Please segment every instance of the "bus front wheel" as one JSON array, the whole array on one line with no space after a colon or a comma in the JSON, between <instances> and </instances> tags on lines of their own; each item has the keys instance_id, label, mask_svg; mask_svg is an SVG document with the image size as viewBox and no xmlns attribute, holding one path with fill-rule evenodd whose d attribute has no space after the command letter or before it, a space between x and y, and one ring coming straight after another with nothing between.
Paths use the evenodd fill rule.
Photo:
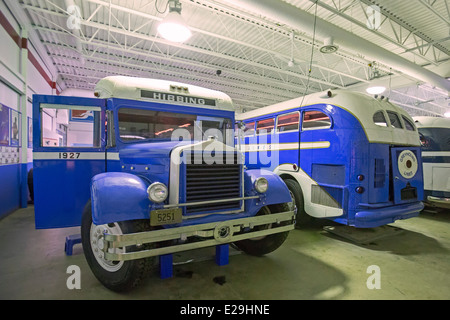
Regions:
<instances>
[{"instance_id":1,"label":"bus front wheel","mask_svg":"<svg viewBox=\"0 0 450 320\"><path fill-rule=\"evenodd\" d=\"M93 224L92 219L91 202L89 201L83 212L81 228L81 234L83 250L89 266L95 276L104 286L113 291L120 292L128 291L140 284L142 281L156 265L156 260L154 257L126 261L112 261L105 259L103 252L103 233L113 234L117 235L131 233L149 231L148 223L139 220L127 221L98 225ZM122 253L145 249L150 249L149 244L144 244L140 246L130 246L119 249Z\"/></svg>"},{"instance_id":2,"label":"bus front wheel","mask_svg":"<svg viewBox=\"0 0 450 320\"><path fill-rule=\"evenodd\" d=\"M262 256L271 252L275 250L281 246L287 238L289 231L284 231L286 232L282 232L260 237L252 238L239 241L233 243L237 248L250 255L257 256ZM276 204L278 205L263 206L257 214L257 216L260 215L272 214L289 211L289 204ZM269 229L273 226L270 224L255 227L254 229L259 230Z\"/></svg>"}]
</instances>

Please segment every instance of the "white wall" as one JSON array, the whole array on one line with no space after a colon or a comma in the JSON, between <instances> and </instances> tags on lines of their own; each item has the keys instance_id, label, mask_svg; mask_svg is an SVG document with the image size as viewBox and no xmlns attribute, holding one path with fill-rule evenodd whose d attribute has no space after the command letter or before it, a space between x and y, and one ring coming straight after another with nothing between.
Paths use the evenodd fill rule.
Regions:
<instances>
[{"instance_id":1,"label":"white wall","mask_svg":"<svg viewBox=\"0 0 450 320\"><path fill-rule=\"evenodd\" d=\"M80 97L95 98L94 93L93 91L83 89L67 88L60 93L61 96L75 96Z\"/></svg>"}]
</instances>

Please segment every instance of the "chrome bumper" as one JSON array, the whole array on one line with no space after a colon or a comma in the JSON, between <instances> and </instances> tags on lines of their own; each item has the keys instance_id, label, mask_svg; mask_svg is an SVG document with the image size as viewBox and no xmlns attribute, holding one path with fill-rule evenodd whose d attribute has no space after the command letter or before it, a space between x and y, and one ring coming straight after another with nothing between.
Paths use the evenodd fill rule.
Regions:
<instances>
[{"instance_id":1,"label":"chrome bumper","mask_svg":"<svg viewBox=\"0 0 450 320\"><path fill-rule=\"evenodd\" d=\"M445 208L450 208L450 198L443 198L432 196L428 196L427 199L427 201L436 205L437 206Z\"/></svg>"},{"instance_id":2,"label":"chrome bumper","mask_svg":"<svg viewBox=\"0 0 450 320\"><path fill-rule=\"evenodd\" d=\"M103 243L104 258L113 261L120 261L131 260L167 254L223 244L288 231L294 229L295 221L295 211L287 211L281 213L243 218L182 227L120 235L104 234ZM184 241L189 239L198 238L200 241L186 243L166 246L165 247L129 252L116 252L115 248L122 248L127 246L161 242L161 241L176 240ZM260 230L254 227L271 224L271 228Z\"/></svg>"}]
</instances>

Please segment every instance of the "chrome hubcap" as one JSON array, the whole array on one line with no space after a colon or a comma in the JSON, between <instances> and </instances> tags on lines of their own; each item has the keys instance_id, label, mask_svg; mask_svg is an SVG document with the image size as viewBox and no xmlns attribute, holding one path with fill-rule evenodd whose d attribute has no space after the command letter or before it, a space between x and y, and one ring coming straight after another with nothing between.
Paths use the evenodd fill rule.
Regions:
<instances>
[{"instance_id":1,"label":"chrome hubcap","mask_svg":"<svg viewBox=\"0 0 450 320\"><path fill-rule=\"evenodd\" d=\"M104 269L110 272L114 272L119 270L123 266L124 261L112 261L105 259L103 250L104 248L104 234L113 234L118 235L123 234L121 228L117 223L110 224L98 225L91 224L90 233L90 240L92 251L99 265ZM108 252L123 253L126 251L120 248L115 249L109 249Z\"/></svg>"}]
</instances>

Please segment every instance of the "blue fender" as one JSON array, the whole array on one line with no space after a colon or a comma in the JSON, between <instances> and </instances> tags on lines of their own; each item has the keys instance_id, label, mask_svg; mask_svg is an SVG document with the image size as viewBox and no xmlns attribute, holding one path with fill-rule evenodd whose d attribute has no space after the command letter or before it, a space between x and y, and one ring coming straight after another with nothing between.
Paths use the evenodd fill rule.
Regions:
<instances>
[{"instance_id":1,"label":"blue fender","mask_svg":"<svg viewBox=\"0 0 450 320\"><path fill-rule=\"evenodd\" d=\"M276 174L270 171L263 169L254 169L250 170L246 170L244 176L244 180L245 196L262 195L256 191L254 187L254 184L257 178L262 177L266 178L269 186L267 192L263 194L261 201L257 200L259 199L246 200L246 208L251 208L259 210L262 206L269 205L277 204L288 203L292 201L289 190L282 179Z\"/></svg>"},{"instance_id":2,"label":"blue fender","mask_svg":"<svg viewBox=\"0 0 450 320\"><path fill-rule=\"evenodd\" d=\"M118 172L100 173L93 177L91 185L91 193L92 215L93 223L97 225L128 220L143 219L149 219L149 207L153 203L148 199L147 190L150 183L133 174ZM264 206L292 202L289 191L283 180L276 174L270 171L262 169L245 170L244 177L244 196L260 196L259 198L245 200L246 216L253 216ZM260 177L267 178L269 185L268 191L263 194L258 193L254 187L255 180ZM207 220L212 219L218 219L212 214ZM188 223L195 223L195 220ZM221 214L220 218L225 218ZM236 214L236 218L241 217Z\"/></svg>"},{"instance_id":3,"label":"blue fender","mask_svg":"<svg viewBox=\"0 0 450 320\"><path fill-rule=\"evenodd\" d=\"M147 190L149 183L137 176L132 174L119 172L108 172L99 174L93 177L91 184L91 195L92 215L93 223L97 225L128 220L143 219L149 219L149 206L152 202L148 199Z\"/></svg>"}]
</instances>

